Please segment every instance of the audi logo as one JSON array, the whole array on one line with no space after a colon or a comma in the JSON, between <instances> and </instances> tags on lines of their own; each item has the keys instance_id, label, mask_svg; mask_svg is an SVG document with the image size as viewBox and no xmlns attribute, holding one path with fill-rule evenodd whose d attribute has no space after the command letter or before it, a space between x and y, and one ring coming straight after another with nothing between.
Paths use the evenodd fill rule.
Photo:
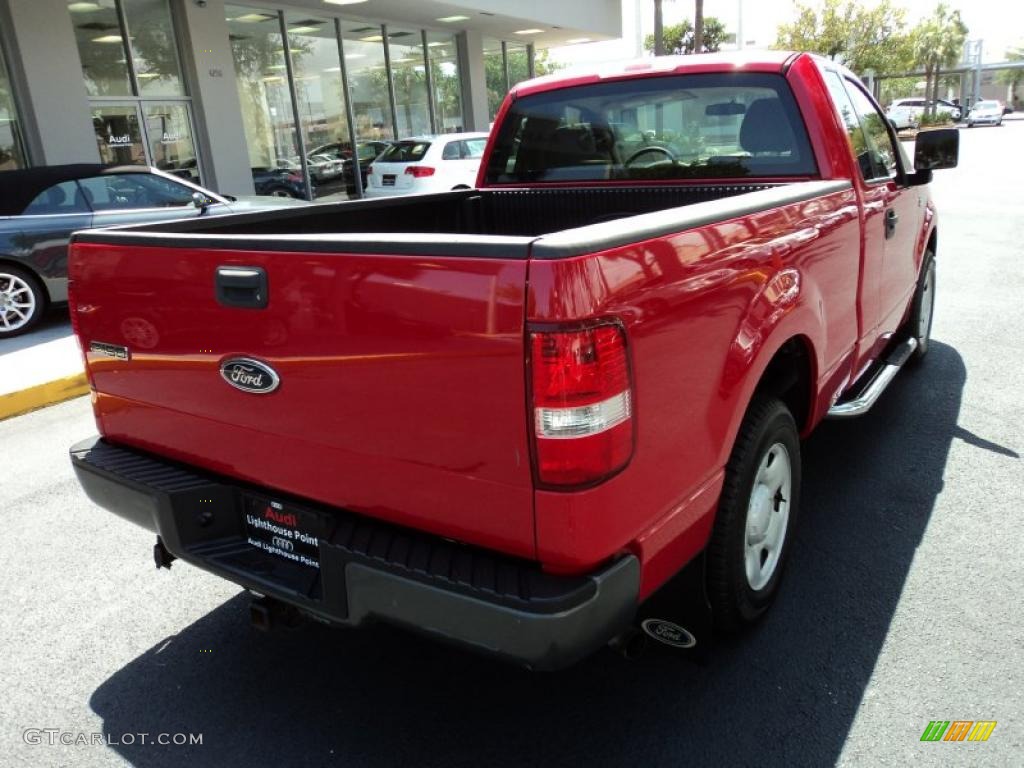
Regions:
<instances>
[{"instance_id":1,"label":"audi logo","mask_svg":"<svg viewBox=\"0 0 1024 768\"><path fill-rule=\"evenodd\" d=\"M294 542L290 539L278 536L274 536L271 541L272 546L273 546L284 551L290 552L294 550Z\"/></svg>"}]
</instances>

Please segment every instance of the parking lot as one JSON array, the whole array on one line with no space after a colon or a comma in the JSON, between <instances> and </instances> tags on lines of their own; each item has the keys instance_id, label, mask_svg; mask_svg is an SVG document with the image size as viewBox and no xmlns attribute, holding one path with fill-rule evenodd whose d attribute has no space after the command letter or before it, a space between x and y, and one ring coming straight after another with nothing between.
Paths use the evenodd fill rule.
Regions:
<instances>
[{"instance_id":1,"label":"parking lot","mask_svg":"<svg viewBox=\"0 0 1024 768\"><path fill-rule=\"evenodd\" d=\"M1024 119L1008 119L1003 127L961 130L960 168L936 174L933 190L940 209L937 306L932 349L922 367L902 374L872 412L860 420L824 423L805 446L803 513L780 602L756 632L717 648L701 665L657 649L630 663L606 650L562 674L531 674L386 627L351 633L310 625L263 635L249 628L247 597L232 585L180 564L159 573L152 565L152 536L91 505L74 480L66 453L69 444L96 432L86 397L0 423L0 552L7 603L0 622L0 752L4 765L374 765L1020 765L1024 738L1024 611L1020 518L1024 492L1024 430L1017 394L1024 389L1024 278L1020 250L1024 237ZM918 740L930 720L998 720L986 743L923 743ZM26 728L103 735L101 744L27 744ZM202 735L202 745L178 746L142 742L177 733Z\"/></svg>"}]
</instances>

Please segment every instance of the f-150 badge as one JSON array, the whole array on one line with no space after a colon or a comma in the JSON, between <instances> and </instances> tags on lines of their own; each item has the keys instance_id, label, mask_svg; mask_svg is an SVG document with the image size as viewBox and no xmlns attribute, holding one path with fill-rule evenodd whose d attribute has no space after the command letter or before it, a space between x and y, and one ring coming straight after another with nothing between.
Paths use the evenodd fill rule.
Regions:
<instances>
[{"instance_id":1,"label":"f-150 badge","mask_svg":"<svg viewBox=\"0 0 1024 768\"><path fill-rule=\"evenodd\" d=\"M220 372L225 381L235 388L246 392L258 394L267 394L278 388L280 381L278 374L268 365L259 361L249 358L229 358L220 365Z\"/></svg>"}]
</instances>

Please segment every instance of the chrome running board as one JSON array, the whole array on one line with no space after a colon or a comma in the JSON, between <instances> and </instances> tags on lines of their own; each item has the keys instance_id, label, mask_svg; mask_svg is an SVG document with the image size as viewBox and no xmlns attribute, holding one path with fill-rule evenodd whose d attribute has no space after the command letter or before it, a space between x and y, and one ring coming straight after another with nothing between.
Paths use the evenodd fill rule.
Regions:
<instances>
[{"instance_id":1,"label":"chrome running board","mask_svg":"<svg viewBox=\"0 0 1024 768\"><path fill-rule=\"evenodd\" d=\"M860 416L868 412L886 389L918 346L917 339L909 338L894 349L885 362L863 390L860 395L851 400L833 405L827 413L827 418L848 418Z\"/></svg>"}]
</instances>

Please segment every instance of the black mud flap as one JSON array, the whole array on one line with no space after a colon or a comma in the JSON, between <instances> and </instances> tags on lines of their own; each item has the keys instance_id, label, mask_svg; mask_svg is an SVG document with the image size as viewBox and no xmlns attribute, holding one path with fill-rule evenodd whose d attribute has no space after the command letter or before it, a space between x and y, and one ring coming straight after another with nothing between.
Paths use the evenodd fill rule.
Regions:
<instances>
[{"instance_id":1,"label":"black mud flap","mask_svg":"<svg viewBox=\"0 0 1024 768\"><path fill-rule=\"evenodd\" d=\"M706 590L705 567L705 554L700 554L639 607L636 622L649 639L648 648L652 650L659 648L685 657L699 664L704 664L709 661L714 639L712 613Z\"/></svg>"}]
</instances>

